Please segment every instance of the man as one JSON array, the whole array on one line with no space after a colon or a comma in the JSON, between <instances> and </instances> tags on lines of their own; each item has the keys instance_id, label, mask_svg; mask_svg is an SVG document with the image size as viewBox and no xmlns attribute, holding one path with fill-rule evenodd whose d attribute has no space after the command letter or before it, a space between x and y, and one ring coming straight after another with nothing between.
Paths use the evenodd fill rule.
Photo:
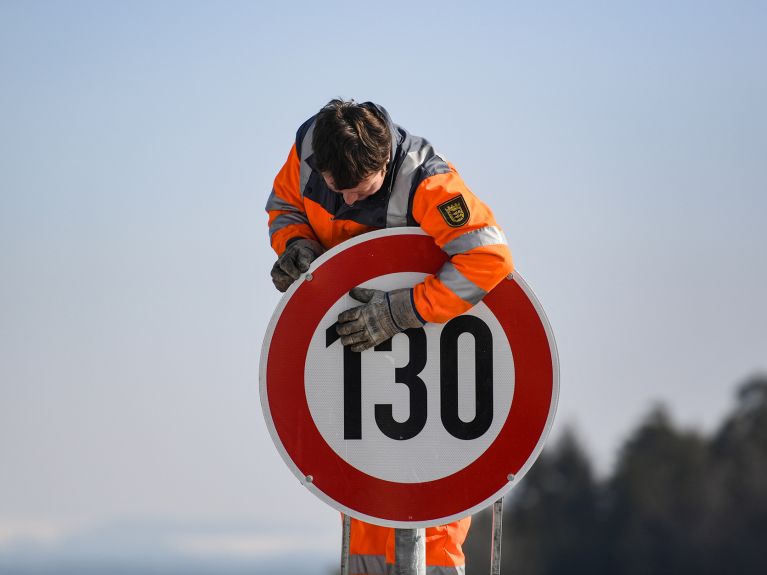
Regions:
<instances>
[{"instance_id":1,"label":"man","mask_svg":"<svg viewBox=\"0 0 767 575\"><path fill-rule=\"evenodd\" d=\"M271 273L274 285L283 292L308 269L312 261L325 250L362 233L387 227L420 226L450 258L437 273L411 288L390 291L354 288L349 295L364 304L341 313L337 322L342 343L359 352L376 345L409 328L421 327L427 322L445 322L471 308L513 270L508 245L490 210L468 189L453 166L437 153L429 142L393 123L385 109L373 103L333 100L299 128L287 160L277 176L267 206L271 244L278 256ZM386 565L395 563L393 529L352 520L350 565L353 574L386 574ZM426 530L426 557L429 574L463 574L464 566L462 547L470 524L470 517L456 522Z\"/></svg>"}]
</instances>

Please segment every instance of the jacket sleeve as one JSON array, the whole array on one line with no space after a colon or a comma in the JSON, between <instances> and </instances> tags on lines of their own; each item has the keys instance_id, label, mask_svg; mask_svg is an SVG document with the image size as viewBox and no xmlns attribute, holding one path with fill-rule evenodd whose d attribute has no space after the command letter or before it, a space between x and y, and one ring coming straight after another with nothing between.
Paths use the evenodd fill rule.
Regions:
<instances>
[{"instance_id":1,"label":"jacket sleeve","mask_svg":"<svg viewBox=\"0 0 767 575\"><path fill-rule=\"evenodd\" d=\"M513 265L505 234L498 226L490 209L470 191L451 164L450 172L434 175L421 182L415 192L412 212L414 218L425 232L432 236L439 247L448 255L449 259L436 274L427 278L413 288L413 299L417 313L427 322L445 322L473 307L504 278L513 271Z\"/></svg>"},{"instance_id":2,"label":"jacket sleeve","mask_svg":"<svg viewBox=\"0 0 767 575\"><path fill-rule=\"evenodd\" d=\"M305 210L300 188L300 161L297 154L296 146L294 143L284 165L275 178L272 190L266 205L271 246L279 257L284 251L289 240L299 237L318 240L310 224Z\"/></svg>"}]
</instances>

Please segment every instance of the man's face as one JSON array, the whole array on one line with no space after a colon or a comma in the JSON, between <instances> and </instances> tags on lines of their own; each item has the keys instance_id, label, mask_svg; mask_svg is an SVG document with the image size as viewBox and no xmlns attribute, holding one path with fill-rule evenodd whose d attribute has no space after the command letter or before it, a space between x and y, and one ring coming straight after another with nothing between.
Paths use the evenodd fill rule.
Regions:
<instances>
[{"instance_id":1,"label":"man's face","mask_svg":"<svg viewBox=\"0 0 767 575\"><path fill-rule=\"evenodd\" d=\"M359 200L362 200L374 194L380 189L383 184L386 172L385 168L374 173L360 181L354 188L340 190L335 187L332 177L328 172L322 172L321 174L326 184L331 191L338 193L342 195L345 203L350 206Z\"/></svg>"}]
</instances>

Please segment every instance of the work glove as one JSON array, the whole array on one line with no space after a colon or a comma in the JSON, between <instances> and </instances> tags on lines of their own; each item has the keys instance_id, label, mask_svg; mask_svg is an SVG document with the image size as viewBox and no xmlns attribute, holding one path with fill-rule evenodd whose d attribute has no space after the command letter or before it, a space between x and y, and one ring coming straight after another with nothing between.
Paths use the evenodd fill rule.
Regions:
<instances>
[{"instance_id":1,"label":"work glove","mask_svg":"<svg viewBox=\"0 0 767 575\"><path fill-rule=\"evenodd\" d=\"M291 284L309 269L311 263L320 255L325 251L317 241L304 238L301 238L290 243L275 263L271 271L272 280L276 288L281 292L285 292Z\"/></svg>"},{"instance_id":2,"label":"work glove","mask_svg":"<svg viewBox=\"0 0 767 575\"><path fill-rule=\"evenodd\" d=\"M351 346L351 351L360 352L388 340L396 334L409 328L418 328L424 326L413 306L410 289L400 289L389 292L379 290L356 287L349 292L351 297L365 304L342 312L338 317L337 333L341 336L341 341L344 346Z\"/></svg>"}]
</instances>

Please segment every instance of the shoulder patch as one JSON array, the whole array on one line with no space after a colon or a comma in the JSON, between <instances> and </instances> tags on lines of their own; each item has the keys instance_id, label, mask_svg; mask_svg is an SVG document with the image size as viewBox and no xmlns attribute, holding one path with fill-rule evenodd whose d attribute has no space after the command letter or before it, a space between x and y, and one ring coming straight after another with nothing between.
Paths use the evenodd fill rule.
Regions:
<instances>
[{"instance_id":1,"label":"shoulder patch","mask_svg":"<svg viewBox=\"0 0 767 575\"><path fill-rule=\"evenodd\" d=\"M449 227L459 227L465 224L469 221L470 213L462 194L439 205L438 210Z\"/></svg>"}]
</instances>

